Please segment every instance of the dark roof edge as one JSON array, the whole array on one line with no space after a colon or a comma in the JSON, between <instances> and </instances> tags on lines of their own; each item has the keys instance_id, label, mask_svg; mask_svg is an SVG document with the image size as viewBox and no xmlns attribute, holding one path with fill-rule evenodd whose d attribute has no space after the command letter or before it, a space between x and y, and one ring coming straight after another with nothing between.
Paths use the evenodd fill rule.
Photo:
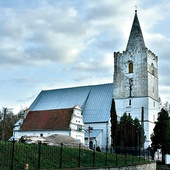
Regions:
<instances>
[{"instance_id":1,"label":"dark roof edge","mask_svg":"<svg viewBox=\"0 0 170 170\"><path fill-rule=\"evenodd\" d=\"M47 111L51 111L62 110L66 110L71 109L69 110L73 109L72 110L74 109L74 105L72 108L67 108L55 109L42 110L31 110L28 112L38 112Z\"/></svg>"}]
</instances>

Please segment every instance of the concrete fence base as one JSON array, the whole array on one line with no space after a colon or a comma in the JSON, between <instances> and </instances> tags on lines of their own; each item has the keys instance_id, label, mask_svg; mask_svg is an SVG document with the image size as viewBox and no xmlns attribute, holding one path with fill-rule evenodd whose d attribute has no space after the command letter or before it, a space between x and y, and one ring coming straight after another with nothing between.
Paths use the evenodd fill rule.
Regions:
<instances>
[{"instance_id":1,"label":"concrete fence base","mask_svg":"<svg viewBox=\"0 0 170 170\"><path fill-rule=\"evenodd\" d=\"M150 162L152 163L145 164L135 165L131 165L124 167L122 166L114 168L115 167L111 168L74 168L74 169L75 170L156 170L156 162ZM73 170L73 169L69 169L69 170Z\"/></svg>"}]
</instances>

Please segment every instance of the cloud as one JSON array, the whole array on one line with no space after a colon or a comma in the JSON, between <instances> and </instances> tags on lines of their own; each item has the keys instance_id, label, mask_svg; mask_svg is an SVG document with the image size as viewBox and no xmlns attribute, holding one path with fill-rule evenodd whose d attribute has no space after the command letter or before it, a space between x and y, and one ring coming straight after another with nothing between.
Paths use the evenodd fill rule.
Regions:
<instances>
[{"instance_id":1,"label":"cloud","mask_svg":"<svg viewBox=\"0 0 170 170\"><path fill-rule=\"evenodd\" d=\"M117 1L116 2L99 0L88 4L85 0L84 2L86 6L86 15L83 16L79 15L80 11L76 5L72 3L57 3L53 1L38 1L33 2L28 5L23 7L22 1L19 1L19 8L14 8L15 4L11 2L13 4L8 7L0 7L3 15L0 19L2 26L0 29L0 40L1 65L9 65L13 66L20 65L40 65L52 62L58 62L64 64L72 63L78 59L81 55L89 46L89 41L95 38L98 42L96 43L102 44L102 40L98 39L99 35L108 36L108 41L105 39L102 46L107 48L110 41L109 37L115 37L111 39L120 41L120 36L116 36L116 32L121 28L121 23L119 27L119 24L121 8L120 9L121 3ZM129 0L125 5L130 5L132 4ZM99 5L95 5L97 1ZM124 17L127 14L123 14ZM118 44L118 42L112 44Z\"/></svg>"},{"instance_id":2,"label":"cloud","mask_svg":"<svg viewBox=\"0 0 170 170\"><path fill-rule=\"evenodd\" d=\"M46 6L42 6L32 9L16 10L5 8L0 8L5 15L0 20L2 24L0 31L0 50L2 58L1 64L9 64L13 65L17 64L27 64L32 65L48 61L55 62L73 62L77 57L80 51L84 49L86 36L86 27L80 19L76 14L76 10L71 6L61 6L61 8L56 7L46 3Z\"/></svg>"},{"instance_id":3,"label":"cloud","mask_svg":"<svg viewBox=\"0 0 170 170\"><path fill-rule=\"evenodd\" d=\"M138 9L138 15L145 41L147 47L158 56L159 68L159 79L161 96L168 93L166 89L169 89L170 83L167 77L170 70L168 63L170 54L169 49L169 29L170 1L168 0L149 2L145 0L136 2L131 0L124 1L112 0L95 0L91 1L83 0L79 1L43 0L32 0L26 1L18 0L0 1L0 11L1 9L0 20L1 24L0 31L0 50L1 56L0 60L1 94L5 94L10 101L7 98L5 103L0 105L10 105L12 101L17 101L18 108L18 101L25 103L30 102L29 96L36 96L42 89L59 88L74 86L112 82L113 80L113 53L118 51L122 52L125 50L133 20L136 4ZM1 101L3 101L3 95L2 95ZM6 91L10 92L6 95Z\"/></svg>"}]
</instances>

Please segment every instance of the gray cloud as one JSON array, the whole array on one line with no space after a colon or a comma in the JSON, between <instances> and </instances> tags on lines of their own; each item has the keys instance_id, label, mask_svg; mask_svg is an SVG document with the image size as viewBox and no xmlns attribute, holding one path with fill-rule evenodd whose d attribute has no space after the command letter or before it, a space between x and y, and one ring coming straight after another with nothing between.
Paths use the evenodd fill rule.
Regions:
<instances>
[{"instance_id":1,"label":"gray cloud","mask_svg":"<svg viewBox=\"0 0 170 170\"><path fill-rule=\"evenodd\" d=\"M113 79L113 52L125 50L133 19L136 2L129 0L123 1L103 0L94 0L90 2L86 0L76 1L36 0L23 1L21 0L12 0L8 1L0 1L0 8L1 11L0 18L1 25L0 30L0 59L1 77L5 76L3 84L3 88L7 84L11 86L11 91L16 87L18 91L22 87L21 97L16 99L16 93L12 99L26 102L29 95L37 93L42 89L46 89L71 86L93 84L111 82ZM163 0L158 4L154 2L151 7L146 1L137 1L139 19L141 24L146 45L153 52L159 57L159 69L160 93L167 97L167 90L170 85L168 77L169 67L168 63L170 54L169 49L169 31L168 25L170 12L169 8L170 4L169 0ZM15 69L18 71L11 75L10 71L5 74L2 73L9 69L12 73ZM28 76L25 79L24 75ZM11 93L8 95L11 97Z\"/></svg>"},{"instance_id":2,"label":"gray cloud","mask_svg":"<svg viewBox=\"0 0 170 170\"><path fill-rule=\"evenodd\" d=\"M53 62L55 61L62 62L69 62L73 61L84 47L84 41L86 37L86 29L83 24L80 20L76 15L76 11L74 8L70 7L57 8L54 6L47 4L47 7L40 7L36 9L32 9L22 10L16 11L7 9L3 9L4 14L4 18L1 20L2 26L0 30L1 43L0 44L0 51L2 55L2 63L10 64L35 64L37 60L41 62L44 61L49 60Z\"/></svg>"}]
</instances>

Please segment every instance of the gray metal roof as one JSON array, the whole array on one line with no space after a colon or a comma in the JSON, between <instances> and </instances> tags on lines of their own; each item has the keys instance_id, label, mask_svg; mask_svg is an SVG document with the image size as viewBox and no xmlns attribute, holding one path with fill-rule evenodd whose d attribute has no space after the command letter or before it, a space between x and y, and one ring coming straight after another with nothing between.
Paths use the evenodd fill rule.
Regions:
<instances>
[{"instance_id":1,"label":"gray metal roof","mask_svg":"<svg viewBox=\"0 0 170 170\"><path fill-rule=\"evenodd\" d=\"M72 108L76 105L79 105L82 109L82 113L84 118L84 123L97 122L104 122L109 120L110 118L110 110L112 101L113 93L113 83L109 83L111 84L94 85L69 88L50 90L41 91L40 93L32 104L31 103L30 110L36 111L34 110L48 110L57 109L68 108Z\"/></svg>"},{"instance_id":2,"label":"gray metal roof","mask_svg":"<svg viewBox=\"0 0 170 170\"><path fill-rule=\"evenodd\" d=\"M90 138L95 138L104 130L100 129L95 129L91 131L90 136ZM88 138L89 136L88 137L88 132L85 133L85 138Z\"/></svg>"}]
</instances>

